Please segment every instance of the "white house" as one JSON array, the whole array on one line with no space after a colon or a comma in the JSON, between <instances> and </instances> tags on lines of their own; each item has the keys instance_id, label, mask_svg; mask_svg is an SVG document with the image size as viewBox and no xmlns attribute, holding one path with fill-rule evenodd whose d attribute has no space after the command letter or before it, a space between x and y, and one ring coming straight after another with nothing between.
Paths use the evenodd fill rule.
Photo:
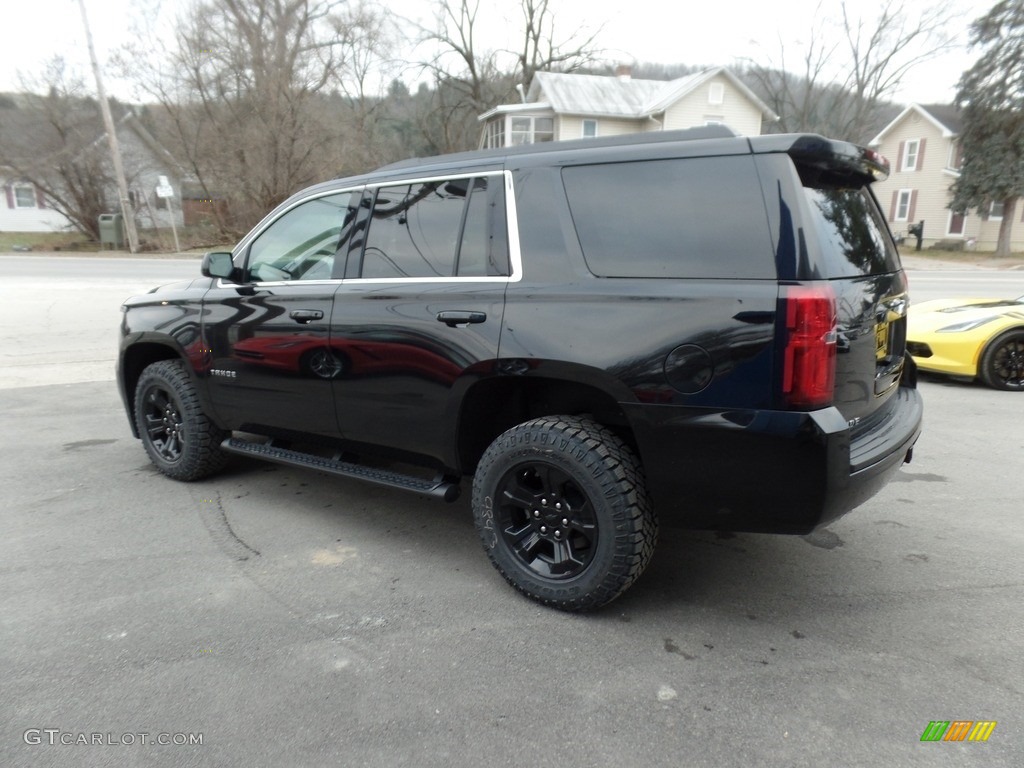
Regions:
<instances>
[{"instance_id":1,"label":"white house","mask_svg":"<svg viewBox=\"0 0 1024 768\"><path fill-rule=\"evenodd\" d=\"M3 190L3 198L0 202L0 231L15 232L50 232L68 229L71 225L68 219L47 205L42 194L34 185L20 178L9 168L0 168L0 184Z\"/></svg>"},{"instance_id":2,"label":"white house","mask_svg":"<svg viewBox=\"0 0 1024 768\"><path fill-rule=\"evenodd\" d=\"M522 103L497 106L477 118L483 123L480 144L481 148L514 146L519 144L688 128L705 125L725 125L742 135L760 135L763 120L773 121L779 118L748 87L727 69L719 67L669 81L633 79L624 67L614 76L603 76L537 72Z\"/></svg>"},{"instance_id":3,"label":"white house","mask_svg":"<svg viewBox=\"0 0 1024 768\"><path fill-rule=\"evenodd\" d=\"M874 184L875 192L887 215L891 229L898 235L907 235L910 225L924 221L924 246L940 242L969 249L995 250L1002 217L1002 203L994 203L982 216L972 211L966 215L954 214L948 207L952 200L951 186L958 177L961 164L960 137L962 121L958 110L953 105L931 104L911 104L884 128L869 144L888 159L892 168L888 180ZM1014 222L1012 250L1024 250L1024 210L1020 210L1021 221Z\"/></svg>"},{"instance_id":4,"label":"white house","mask_svg":"<svg viewBox=\"0 0 1024 768\"><path fill-rule=\"evenodd\" d=\"M183 224L180 199L182 174L173 156L153 138L130 108L116 122L116 130L127 178L129 201L134 210L137 224L141 228L169 228L172 214L178 227ZM42 192L11 168L0 166L0 185L4 191L0 203L0 231L17 232L41 232L66 230L72 227L71 221L49 206ZM7 109L0 117L8 133L16 134L21 141L22 152L32 149L31 136L44 136L51 127L44 124L39 116L30 110ZM80 154L100 153L102 164L109 165L108 139L101 123L97 120L96 139L80 150ZM161 177L168 177L176 196L171 207L155 193ZM113 212L118 212L118 192L114 184L104 194Z\"/></svg>"}]
</instances>

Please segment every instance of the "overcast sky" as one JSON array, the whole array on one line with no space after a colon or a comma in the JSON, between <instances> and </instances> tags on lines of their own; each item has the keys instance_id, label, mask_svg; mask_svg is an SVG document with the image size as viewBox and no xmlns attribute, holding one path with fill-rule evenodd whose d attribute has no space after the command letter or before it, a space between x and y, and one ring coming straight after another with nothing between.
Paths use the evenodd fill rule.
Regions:
<instances>
[{"instance_id":1,"label":"overcast sky","mask_svg":"<svg viewBox=\"0 0 1024 768\"><path fill-rule=\"evenodd\" d=\"M552 0L559 26L565 30L600 28L597 43L608 52L608 60L730 66L747 60L763 63L778 62L780 48L785 45L788 61L810 34L819 2L824 8L837 8L839 0L734 0L715 3L674 0ZM19 90L18 70L29 74L40 71L44 62L59 53L91 80L78 0L2 0L3 37L0 41L0 90ZM959 18L948 31L961 39L962 47L920 66L909 75L897 97L900 102L951 102L959 75L976 57L965 49L968 23L985 13L996 0L957 0L954 5ZM191 0L85 0L101 64L141 23L172 19ZM416 17L428 24L433 4L430 0L380 0L395 16ZM501 34L510 25L496 13L481 11L491 46L502 47ZM133 98L126 86L111 79L107 89L124 100ZM850 6L866 14L877 6L869 0L851 0ZM511 19L519 4L484 1L483 6L505 8ZM902 0L909 9L933 6L937 0ZM412 86L416 76L410 72L406 81Z\"/></svg>"}]
</instances>

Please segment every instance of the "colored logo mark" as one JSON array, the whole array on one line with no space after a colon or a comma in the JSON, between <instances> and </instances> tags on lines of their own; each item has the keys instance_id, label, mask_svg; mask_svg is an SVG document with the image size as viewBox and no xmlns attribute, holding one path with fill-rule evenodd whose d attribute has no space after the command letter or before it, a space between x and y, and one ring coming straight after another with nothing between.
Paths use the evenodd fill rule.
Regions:
<instances>
[{"instance_id":1,"label":"colored logo mark","mask_svg":"<svg viewBox=\"0 0 1024 768\"><path fill-rule=\"evenodd\" d=\"M919 741L976 741L983 742L988 740L997 724L997 721L930 721Z\"/></svg>"}]
</instances>

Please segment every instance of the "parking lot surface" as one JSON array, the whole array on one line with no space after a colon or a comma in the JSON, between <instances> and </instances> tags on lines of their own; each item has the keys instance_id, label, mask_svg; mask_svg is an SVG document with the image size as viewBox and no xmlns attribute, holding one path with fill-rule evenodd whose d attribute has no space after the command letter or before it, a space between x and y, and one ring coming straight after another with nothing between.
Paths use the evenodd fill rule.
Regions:
<instances>
[{"instance_id":1,"label":"parking lot surface","mask_svg":"<svg viewBox=\"0 0 1024 768\"><path fill-rule=\"evenodd\" d=\"M155 472L128 427L108 366L61 384L24 357L25 345L51 344L58 378L69 334L112 360L117 313L100 289L75 294L95 320L67 325L63 293L47 296L48 322L11 327L5 314L0 356L21 378L5 375L0 412L0 479L6 532L0 540L1 765L432 766L963 766L1024 766L1024 631L1022 395L933 378L925 379L926 425L913 462L881 494L840 521L807 537L692 532L664 526L652 567L626 595L597 614L575 616L544 609L516 595L489 564L476 538L466 500L451 505L331 477L238 459L219 477L196 484L174 483ZM921 742L931 721L995 721L988 742Z\"/></svg>"}]
</instances>

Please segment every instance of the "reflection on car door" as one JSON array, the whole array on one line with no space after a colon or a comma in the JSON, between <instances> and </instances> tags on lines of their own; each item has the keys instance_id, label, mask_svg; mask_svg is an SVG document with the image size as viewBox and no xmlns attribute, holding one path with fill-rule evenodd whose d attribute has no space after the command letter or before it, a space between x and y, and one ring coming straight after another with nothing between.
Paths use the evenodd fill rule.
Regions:
<instances>
[{"instance_id":1,"label":"reflection on car door","mask_svg":"<svg viewBox=\"0 0 1024 768\"><path fill-rule=\"evenodd\" d=\"M338 253L346 254L355 210L348 204L359 199L359 191L317 197L303 202L286 211L249 242L235 258L244 262L242 284L223 283L206 294L203 331L213 359L208 374L208 391L219 418L233 429L260 431L290 430L334 436L337 430L330 381L341 372L328 344L334 297L344 265L338 261Z\"/></svg>"},{"instance_id":2,"label":"reflection on car door","mask_svg":"<svg viewBox=\"0 0 1024 768\"><path fill-rule=\"evenodd\" d=\"M346 279L337 293L331 327L331 348L341 361L341 371L333 381L339 428L346 439L368 444L402 448L454 467L454 458L443 454L454 443L449 433L458 420L450 406L477 376L487 373L497 353L509 268L505 206L505 176L496 174L382 187L372 193L361 214L369 220L365 237L349 260L351 279Z\"/></svg>"}]
</instances>

